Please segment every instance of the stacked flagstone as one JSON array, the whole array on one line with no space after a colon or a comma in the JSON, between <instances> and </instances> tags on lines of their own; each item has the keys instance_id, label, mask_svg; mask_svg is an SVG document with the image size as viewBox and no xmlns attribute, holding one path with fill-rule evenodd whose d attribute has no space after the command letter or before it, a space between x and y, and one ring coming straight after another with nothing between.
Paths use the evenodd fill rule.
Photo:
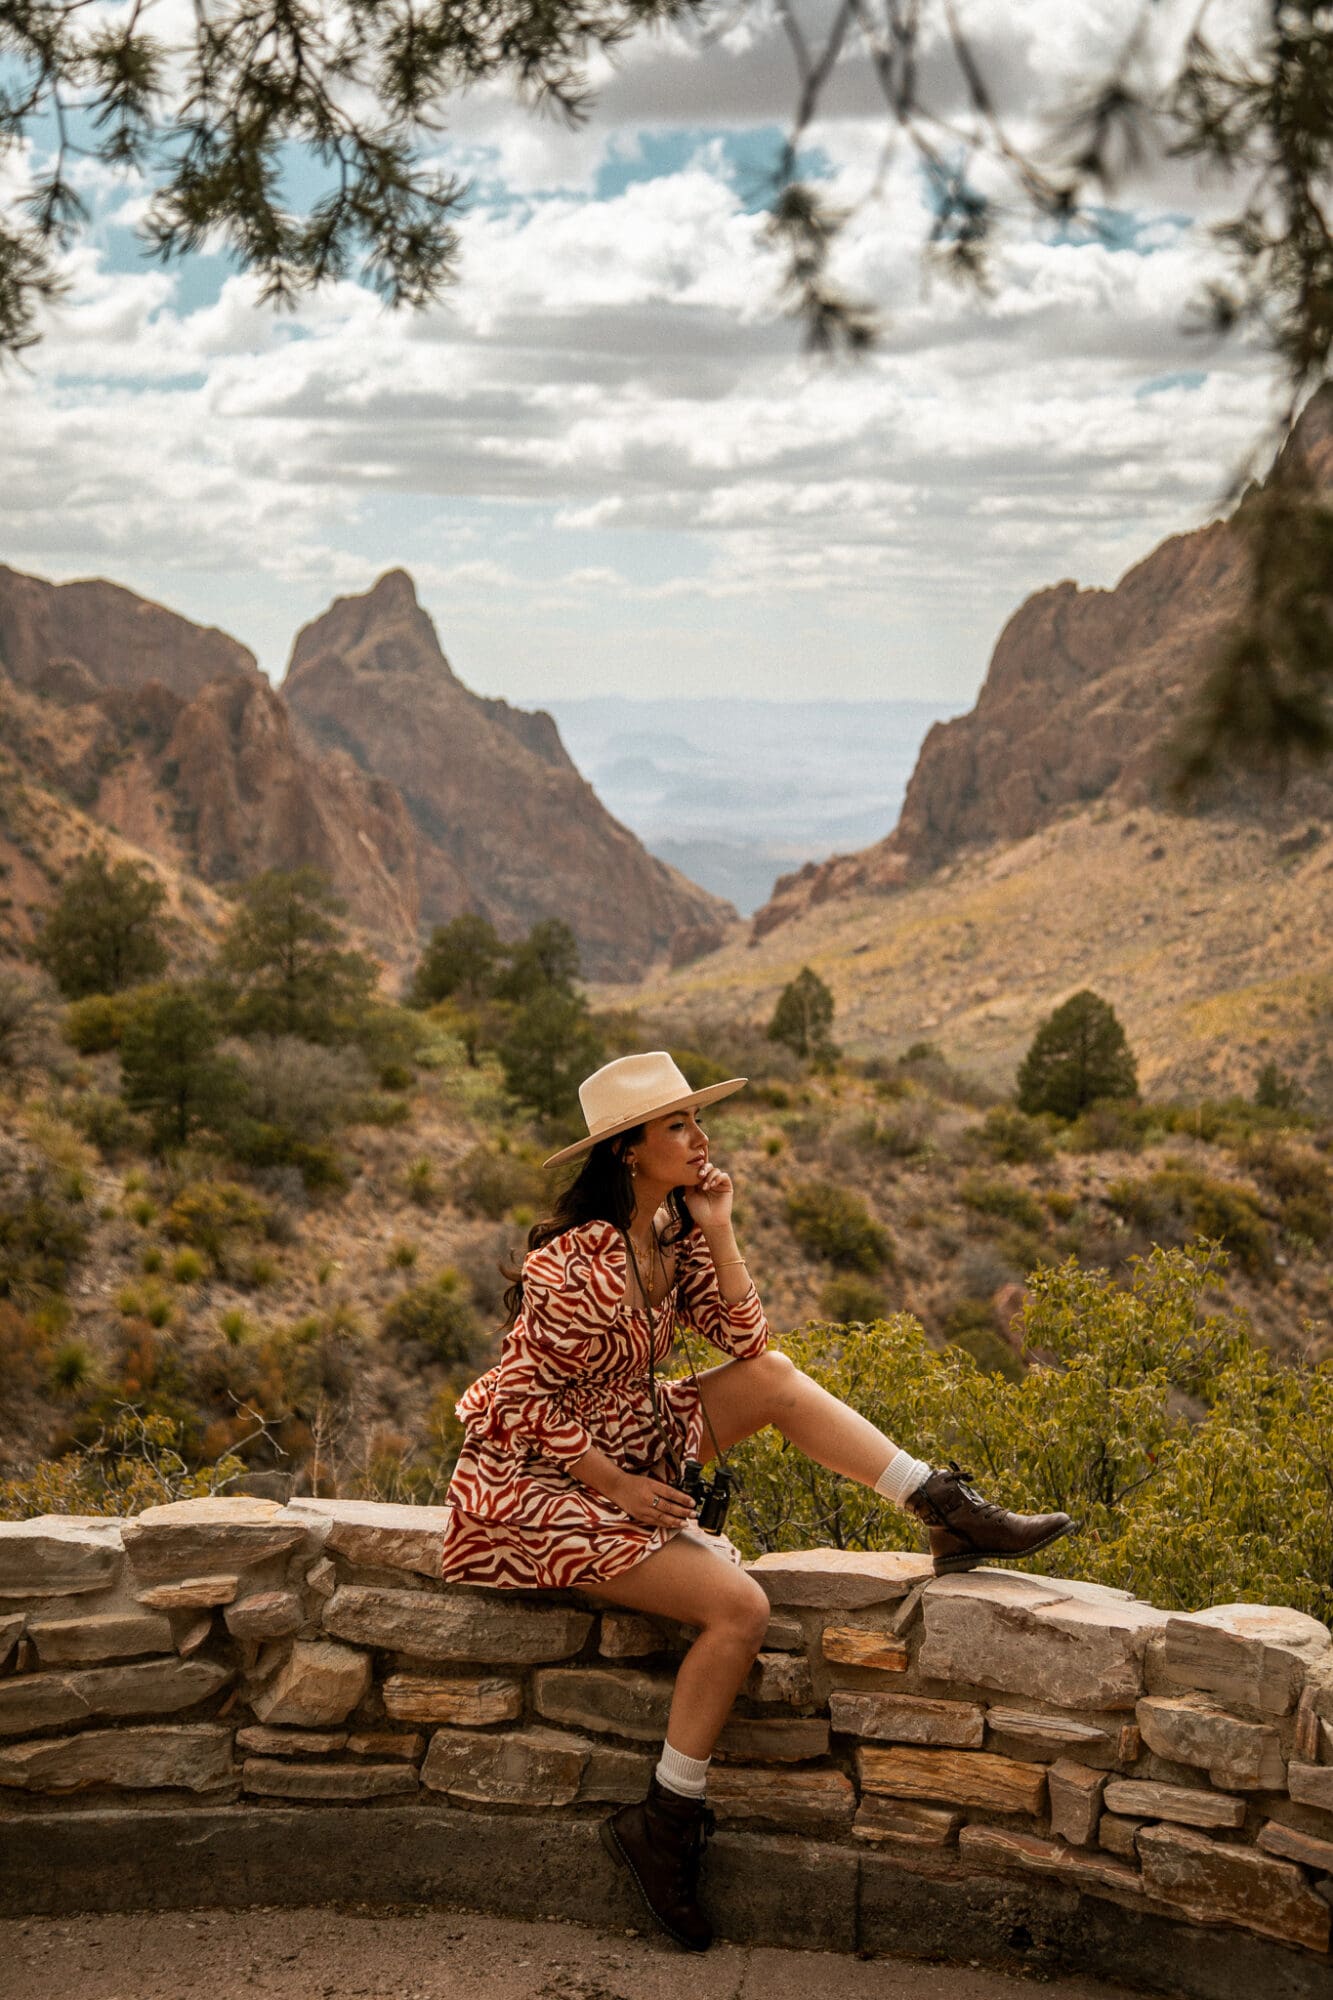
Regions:
<instances>
[{"instance_id":1,"label":"stacked flagstone","mask_svg":"<svg viewBox=\"0 0 1333 2000\"><path fill-rule=\"evenodd\" d=\"M586 1835L608 1804L642 1795L663 1728L684 1631L565 1595L448 1588L438 1581L441 1515L427 1508L241 1498L162 1505L126 1522L52 1516L0 1528L0 1908L73 1906L154 1899L142 1865L132 1884L105 1851L95 1887L85 1881L90 1830L143 1856L169 1823L178 1842L207 1828L220 1860L197 1900L276 1899L226 1863L228 1830L261 1847L277 1824L298 1873L315 1823L339 1807L359 1807L365 1883L391 1884L391 1853L444 1831L458 1856L524 1851L535 1823L565 1828L598 1915L611 1869ZM766 1557L752 1567L774 1606L767 1641L720 1743L708 1788L733 1868L809 1884L808 1908L784 1891L786 1938L850 1949L913 1948L897 1909L907 1885L919 1909L1004 1909L1020 1957L1034 1923L1076 1908L1085 1931L1150 1924L1193 1964L1177 1990L1223 1991L1189 1941L1220 1935L1242 1971L1259 1939L1293 1994L1326 1989L1333 1891L1333 1641L1320 1623L1290 1609L1236 1604L1177 1616L1101 1586L991 1570L931 1581L920 1557L817 1550ZM548 1870L507 1895L504 1907L559 1907ZM924 1920L915 1947L934 1956L976 1945ZM33 1889L36 1851L59 1889ZM328 1878L304 1895L356 1893Z\"/></svg>"}]
</instances>

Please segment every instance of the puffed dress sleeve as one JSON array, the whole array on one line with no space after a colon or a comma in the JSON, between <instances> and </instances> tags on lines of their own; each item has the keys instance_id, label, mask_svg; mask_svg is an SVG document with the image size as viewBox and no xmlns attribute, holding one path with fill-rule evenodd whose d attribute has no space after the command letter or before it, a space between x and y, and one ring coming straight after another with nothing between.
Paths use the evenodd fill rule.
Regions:
<instances>
[{"instance_id":1,"label":"puffed dress sleeve","mask_svg":"<svg viewBox=\"0 0 1333 2000\"><path fill-rule=\"evenodd\" d=\"M505 1339L499 1364L459 1402L460 1417L481 1419L481 1431L489 1443L517 1452L534 1451L566 1468L582 1457L593 1440L571 1406L601 1347L610 1337L623 1292L623 1273L610 1254L618 1239L612 1226L596 1222L571 1230L527 1255L522 1266L523 1298L519 1317ZM485 1384L486 1400L472 1401Z\"/></svg>"},{"instance_id":2,"label":"puffed dress sleeve","mask_svg":"<svg viewBox=\"0 0 1333 2000\"><path fill-rule=\"evenodd\" d=\"M735 1359L751 1359L766 1351L769 1339L769 1326L753 1282L740 1300L730 1304L722 1298L714 1265L701 1233L695 1228L682 1239L677 1250L678 1287L676 1297L677 1317L723 1352Z\"/></svg>"}]
</instances>

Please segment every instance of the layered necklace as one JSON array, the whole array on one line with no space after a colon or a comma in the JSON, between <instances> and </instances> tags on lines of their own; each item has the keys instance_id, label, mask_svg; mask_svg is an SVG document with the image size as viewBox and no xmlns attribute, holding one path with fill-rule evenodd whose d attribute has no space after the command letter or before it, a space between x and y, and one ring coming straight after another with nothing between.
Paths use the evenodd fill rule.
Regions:
<instances>
[{"instance_id":1,"label":"layered necklace","mask_svg":"<svg viewBox=\"0 0 1333 2000\"><path fill-rule=\"evenodd\" d=\"M650 1225L650 1240L648 1246L640 1246L627 1229L626 1236L630 1244L639 1278L644 1300L650 1312L655 1310L653 1295L654 1282L659 1272L664 1276L660 1242L655 1225Z\"/></svg>"}]
</instances>

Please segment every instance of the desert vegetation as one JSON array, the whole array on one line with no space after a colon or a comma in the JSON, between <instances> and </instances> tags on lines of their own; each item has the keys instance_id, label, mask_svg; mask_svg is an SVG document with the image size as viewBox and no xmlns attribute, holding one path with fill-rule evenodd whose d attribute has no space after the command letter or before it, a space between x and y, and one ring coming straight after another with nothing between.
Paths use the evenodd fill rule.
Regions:
<instances>
[{"instance_id":1,"label":"desert vegetation","mask_svg":"<svg viewBox=\"0 0 1333 2000\"><path fill-rule=\"evenodd\" d=\"M165 931L151 981L55 984L15 969L1 1086L7 1110L0 1150L0 1512L131 1510L172 1495L241 1488L437 1500L458 1445L456 1394L497 1353L503 1279L547 1193L540 1158L578 1128L574 1085L596 1061L634 1048L667 1045L695 1083L747 1073L751 1087L710 1117L716 1155L737 1174L740 1227L777 1334L797 1359L923 1453L958 1458L1023 1503L1069 1506L1085 1533L1051 1560L1170 1602L1266 1594L1328 1615L1333 1368L1327 1247L1333 1240L1333 1131L1268 1079L1228 1102L1149 1102L1132 1095L1132 1053L1104 1001L1090 1012L1113 1059L1100 1085L1050 1107L979 1084L923 1040L867 1061L837 1054L831 1008L809 989L768 1020L700 1013L684 1023L588 1006L570 934L549 922L510 942L473 917L435 932L400 1003L385 1000L324 882L306 872L262 877L238 891L213 961L182 973ZM904 1535L896 1516L763 1438L744 1450L737 1536L748 1547L886 1544ZM1033 1048L1058 1047L1059 1016L1032 1024Z\"/></svg>"}]
</instances>

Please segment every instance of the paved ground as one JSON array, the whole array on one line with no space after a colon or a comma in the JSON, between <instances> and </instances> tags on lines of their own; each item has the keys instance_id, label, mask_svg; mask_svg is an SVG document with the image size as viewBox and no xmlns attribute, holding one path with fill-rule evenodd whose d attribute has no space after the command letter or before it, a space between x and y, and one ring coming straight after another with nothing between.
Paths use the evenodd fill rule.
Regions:
<instances>
[{"instance_id":1,"label":"paved ground","mask_svg":"<svg viewBox=\"0 0 1333 2000\"><path fill-rule=\"evenodd\" d=\"M720 1945L702 1957L680 1953L668 1941L631 1932L612 1936L570 1924L516 1921L439 1911L390 1916L323 1910L262 1909L0 1921L0 1990L7 2000L179 2000L191 1994L217 2000L259 1995L271 2000L1028 2000L1131 2000L1121 1989L1079 1979L1034 1983L977 1969L917 1965L903 1961Z\"/></svg>"}]
</instances>

